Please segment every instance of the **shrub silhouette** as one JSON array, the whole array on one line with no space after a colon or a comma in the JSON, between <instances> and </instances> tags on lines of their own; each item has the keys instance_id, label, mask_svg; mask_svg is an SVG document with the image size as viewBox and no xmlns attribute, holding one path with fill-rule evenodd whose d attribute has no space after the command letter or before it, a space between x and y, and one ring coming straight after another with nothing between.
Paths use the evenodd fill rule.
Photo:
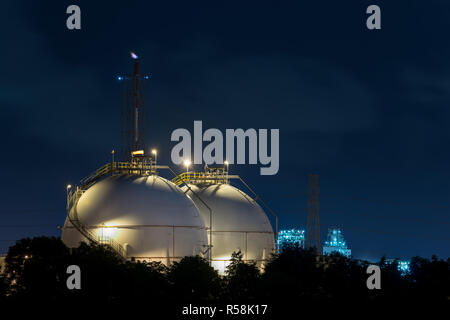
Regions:
<instances>
[{"instance_id":1,"label":"shrub silhouette","mask_svg":"<svg viewBox=\"0 0 450 320\"><path fill-rule=\"evenodd\" d=\"M226 291L224 297L234 301L242 301L255 300L260 295L261 283L261 274L255 262L244 263L242 254L239 250L238 252L233 252L230 263L227 268L225 273L226 275L224 279Z\"/></svg>"},{"instance_id":2,"label":"shrub silhouette","mask_svg":"<svg viewBox=\"0 0 450 320\"><path fill-rule=\"evenodd\" d=\"M195 302L204 304L252 302L270 304L295 313L300 305L307 306L314 302L333 303L353 301L359 303L383 302L392 303L422 301L447 303L450 296L450 279L449 260L441 260L434 256L431 260L418 257L412 258L410 274L402 275L398 270L396 262L388 264L383 257L378 264L381 270L382 290L368 290L366 286L368 262L347 258L338 254L319 256L314 249L305 250L294 245L284 247L281 253L273 255L261 271L252 263L243 262L242 252L235 252L224 276L220 276L210 265L208 261L198 256L186 257L168 267L156 262L125 262L113 251L104 246L82 243L78 249L67 249L59 238L45 237L21 239L9 249L4 272L0 277L0 302L17 302L21 305L29 301L55 302L59 305L83 303L139 303L155 307L165 305L169 311L179 316L180 306ZM73 264L81 266L81 290L67 290L67 267Z\"/></svg>"}]
</instances>

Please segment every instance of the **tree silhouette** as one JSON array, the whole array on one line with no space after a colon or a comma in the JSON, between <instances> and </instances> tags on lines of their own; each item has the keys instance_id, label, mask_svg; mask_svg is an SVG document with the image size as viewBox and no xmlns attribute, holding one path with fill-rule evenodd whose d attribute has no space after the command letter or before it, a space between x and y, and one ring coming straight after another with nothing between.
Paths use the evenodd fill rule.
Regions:
<instances>
[{"instance_id":1,"label":"tree silhouette","mask_svg":"<svg viewBox=\"0 0 450 320\"><path fill-rule=\"evenodd\" d=\"M306 250L298 247L297 244L285 246L280 254L273 255L271 259L266 266L262 277L265 296L271 300L284 302L291 301L298 301L298 299L311 299L324 293L321 285L321 279L323 272L323 266L319 263L318 256L314 248Z\"/></svg>"},{"instance_id":2,"label":"tree silhouette","mask_svg":"<svg viewBox=\"0 0 450 320\"><path fill-rule=\"evenodd\" d=\"M366 272L368 264L357 260L350 259L337 252L327 255L320 258L323 271L321 281L321 285L326 293L324 298L337 302L343 302L351 299L355 302L367 297L368 291L366 284L367 276Z\"/></svg>"},{"instance_id":3,"label":"tree silhouette","mask_svg":"<svg viewBox=\"0 0 450 320\"><path fill-rule=\"evenodd\" d=\"M236 301L249 300L253 300L259 296L261 276L258 268L255 262L246 263L242 260L243 258L241 251L232 253L231 261L226 270L226 275L225 279L226 285L226 296Z\"/></svg>"},{"instance_id":4,"label":"tree silhouette","mask_svg":"<svg viewBox=\"0 0 450 320\"><path fill-rule=\"evenodd\" d=\"M170 268L167 276L172 288L172 295L181 301L212 301L217 299L222 288L221 280L216 270L210 266L208 262L204 258L197 256L189 256L184 258L179 262L175 262Z\"/></svg>"},{"instance_id":5,"label":"tree silhouette","mask_svg":"<svg viewBox=\"0 0 450 320\"><path fill-rule=\"evenodd\" d=\"M8 284L6 277L2 274L3 270L0 270L0 302L2 302L5 300L8 290L9 287Z\"/></svg>"},{"instance_id":6,"label":"tree silhouette","mask_svg":"<svg viewBox=\"0 0 450 320\"><path fill-rule=\"evenodd\" d=\"M300 306L322 305L332 303L390 303L405 305L413 303L448 303L450 295L450 277L449 260L441 260L434 256L430 260L418 257L413 258L410 265L411 271L405 275L401 273L396 262L388 263L384 257L377 263L381 270L381 290L368 290L366 286L368 262L347 258L339 254L321 256L313 249L306 250L294 245L284 246L281 253L273 255L261 272L254 263L244 263L241 252L234 252L224 277L219 276L206 260L198 256L186 257L168 267L158 262L139 262L125 261L112 250L100 245L82 243L78 249L67 249L59 238L39 237L19 240L8 252L4 273L0 275L0 302L17 302L19 306L33 302L45 303L56 302L60 306L105 302L114 305L140 303L156 309L169 306L166 311L178 316L180 308L174 307L191 303L201 303L205 305L224 302L228 303L251 302L256 304L267 303L275 309L295 314ZM79 265L81 272L81 290L68 290L66 285L68 265Z\"/></svg>"},{"instance_id":7,"label":"tree silhouette","mask_svg":"<svg viewBox=\"0 0 450 320\"><path fill-rule=\"evenodd\" d=\"M413 284L411 289L413 294L423 300L429 301L432 300L438 302L448 302L450 299L450 259L444 260L440 260L434 254L430 260L419 257L412 257L410 264L410 273L407 277Z\"/></svg>"},{"instance_id":8,"label":"tree silhouette","mask_svg":"<svg viewBox=\"0 0 450 320\"><path fill-rule=\"evenodd\" d=\"M167 277L168 268L160 262L126 262L123 269L124 273L120 278L123 282L119 284L119 289L123 292L128 292L124 298L135 303L141 299L141 302L150 300L159 302L167 300L169 297L170 289Z\"/></svg>"},{"instance_id":9,"label":"tree silhouette","mask_svg":"<svg viewBox=\"0 0 450 320\"><path fill-rule=\"evenodd\" d=\"M26 238L18 241L14 246L10 247L8 254L5 260L6 265L5 272L10 292L20 296L28 296L43 299L55 298L63 294L66 290L65 280L66 276L66 269L68 264L69 250L59 239L52 237L37 237L32 239Z\"/></svg>"}]
</instances>

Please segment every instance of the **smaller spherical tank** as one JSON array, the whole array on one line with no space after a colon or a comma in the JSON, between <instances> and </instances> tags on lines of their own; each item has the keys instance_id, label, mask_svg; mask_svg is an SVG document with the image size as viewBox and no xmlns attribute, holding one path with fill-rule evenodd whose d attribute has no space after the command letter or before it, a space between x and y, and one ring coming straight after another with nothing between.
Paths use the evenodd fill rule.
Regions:
<instances>
[{"instance_id":1,"label":"smaller spherical tank","mask_svg":"<svg viewBox=\"0 0 450 320\"><path fill-rule=\"evenodd\" d=\"M212 251L213 265L222 272L229 262L230 257L234 251L241 251L245 260L251 260L256 261L258 265L262 265L263 261L269 258L274 251L275 246L273 229L267 216L258 203L245 193L235 187L228 184L198 185L189 184L190 191L186 185L182 188L193 200L199 209L206 226L209 228L210 222L210 207L212 214Z\"/></svg>"},{"instance_id":2,"label":"smaller spherical tank","mask_svg":"<svg viewBox=\"0 0 450 320\"><path fill-rule=\"evenodd\" d=\"M128 259L133 257L139 260L158 261L165 263L178 260L184 256L201 255L207 245L207 238L204 222L194 202L187 196L173 183L156 175L147 176L125 175L109 176L95 184L84 192L75 208L80 222L100 238L106 240L111 239L125 248ZM62 240L68 247L77 247L81 241L87 241L72 225L67 218L62 233Z\"/></svg>"}]
</instances>

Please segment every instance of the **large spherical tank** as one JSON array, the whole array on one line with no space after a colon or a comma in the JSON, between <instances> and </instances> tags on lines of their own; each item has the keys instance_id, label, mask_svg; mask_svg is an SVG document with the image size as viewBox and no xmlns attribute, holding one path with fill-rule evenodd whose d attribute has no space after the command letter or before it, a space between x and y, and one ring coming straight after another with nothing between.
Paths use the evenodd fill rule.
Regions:
<instances>
[{"instance_id":1,"label":"large spherical tank","mask_svg":"<svg viewBox=\"0 0 450 320\"><path fill-rule=\"evenodd\" d=\"M140 260L160 261L164 263L169 263L173 260L178 260L184 256L198 255L205 251L207 244L207 237L204 222L194 202L187 196L173 183L156 175L146 176L124 175L119 175L106 178L98 182L85 191L76 205L76 211L80 223L96 234L101 239L111 239L124 247L128 258L133 257ZM81 241L87 241L72 225L67 218L62 233L62 240L68 247L77 247Z\"/></svg>"},{"instance_id":2,"label":"large spherical tank","mask_svg":"<svg viewBox=\"0 0 450 320\"><path fill-rule=\"evenodd\" d=\"M262 261L269 258L275 247L274 238L274 234L269 220L265 213L256 201L242 191L228 184L216 184L203 186L193 185L188 186L193 190L191 191L185 186L182 188L193 200L199 209L207 227L210 225L210 207L212 214L212 257L214 266L221 271L226 267L233 252L240 250L245 260L255 260L259 266Z\"/></svg>"}]
</instances>

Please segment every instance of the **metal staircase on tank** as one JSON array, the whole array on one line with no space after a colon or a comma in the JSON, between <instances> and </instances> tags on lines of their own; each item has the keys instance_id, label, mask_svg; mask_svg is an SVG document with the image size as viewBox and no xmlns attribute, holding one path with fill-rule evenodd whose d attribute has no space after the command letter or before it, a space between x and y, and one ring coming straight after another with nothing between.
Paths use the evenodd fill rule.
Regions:
<instances>
[{"instance_id":1,"label":"metal staircase on tank","mask_svg":"<svg viewBox=\"0 0 450 320\"><path fill-rule=\"evenodd\" d=\"M67 198L67 204L66 209L67 213L67 217L73 227L89 241L93 243L106 246L110 248L126 261L127 258L126 251L122 245L112 239L106 239L92 232L89 227L82 224L78 217L77 206L79 200L85 191L102 178L109 175L122 174L148 175L155 174L157 169L167 169L169 166L157 166L151 157L145 156L142 153L142 156L139 155L132 157L130 162L115 162L107 163L99 168L91 174L81 180L79 185L69 191Z\"/></svg>"},{"instance_id":2,"label":"metal staircase on tank","mask_svg":"<svg viewBox=\"0 0 450 320\"><path fill-rule=\"evenodd\" d=\"M178 186L184 185L188 187L189 190L193 191L189 186L189 184L207 185L210 184L229 184L229 180L233 179L238 180L248 189L253 196L253 201L258 202L269 211L271 215L275 217L275 241L276 251L278 251L278 216L263 200L239 175L229 175L228 169L228 165L221 166L217 167L208 167L206 164L204 172L185 172L179 175L172 179L172 182ZM196 196L204 203L204 202L197 194ZM209 211L211 209L208 207Z\"/></svg>"},{"instance_id":3,"label":"metal staircase on tank","mask_svg":"<svg viewBox=\"0 0 450 320\"><path fill-rule=\"evenodd\" d=\"M83 193L99 180L109 175L124 174L129 174L145 176L152 174L157 174L157 169L162 169L169 170L176 180L178 176L168 165L156 165L156 161L153 161L152 157L139 154L131 158L130 162L113 162L107 163L99 168L88 176L82 179L79 185L71 189L67 196L67 205L66 207L67 217L73 227L89 241L95 244L107 246L119 255L122 259L127 260L127 255L126 251L120 243L111 239L107 239L103 238L91 231L90 227L85 225L79 220L77 210L77 204ZM212 214L210 207L188 186L189 190L205 204ZM208 246L207 250L202 254L206 254L212 247Z\"/></svg>"},{"instance_id":4,"label":"metal staircase on tank","mask_svg":"<svg viewBox=\"0 0 450 320\"><path fill-rule=\"evenodd\" d=\"M103 245L108 247L118 254L122 259L126 260L126 251L121 245L112 239L106 239L99 236L93 232L86 226L82 224L78 217L77 206L79 200L85 191L97 181L107 175L113 172L112 168L114 168L114 163L107 163L92 174L81 180L80 185L75 187L68 195L66 210L68 219L74 228L89 241L94 244Z\"/></svg>"}]
</instances>

